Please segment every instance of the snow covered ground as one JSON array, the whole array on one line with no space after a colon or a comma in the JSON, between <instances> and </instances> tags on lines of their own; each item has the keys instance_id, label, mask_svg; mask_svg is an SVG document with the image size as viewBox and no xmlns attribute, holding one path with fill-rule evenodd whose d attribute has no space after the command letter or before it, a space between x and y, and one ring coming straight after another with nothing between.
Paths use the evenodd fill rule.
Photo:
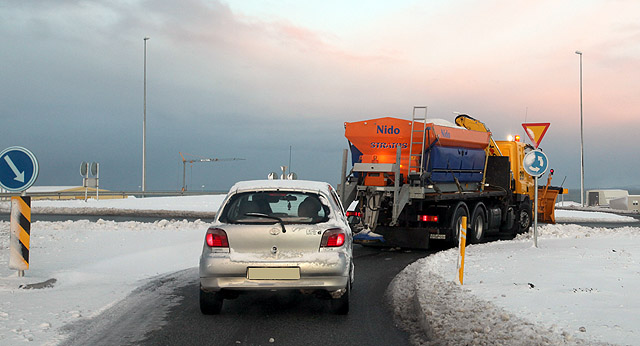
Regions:
<instances>
[{"instance_id":1,"label":"snow covered ground","mask_svg":"<svg viewBox=\"0 0 640 346\"><path fill-rule=\"evenodd\" d=\"M565 225L544 225L539 228L538 248L532 247L531 234L525 234L514 240L467 246L464 286L455 285L456 249L444 251L410 265L395 279L388 292L397 313L416 344L526 344L595 344L599 342L628 345L640 344L640 227L607 229ZM101 221L33 222L31 233L31 267L22 278L8 268L9 222L0 222L0 344L57 344L65 338L63 326L99 314L151 279L160 275L196 266L207 224L201 221L163 220L153 223ZM195 196L97 201L33 201L33 208L92 208L215 211L224 196ZM629 222L628 217L604 213L600 215L577 211L557 211L557 218L579 222L598 220ZM20 287L49 281L51 287L28 289ZM0 201L0 209L8 209L8 203ZM434 337L431 341L424 338L425 332Z\"/></svg>"},{"instance_id":2,"label":"snow covered ground","mask_svg":"<svg viewBox=\"0 0 640 346\"><path fill-rule=\"evenodd\" d=\"M85 202L84 200L32 200L32 208L48 210L58 210L64 208L77 210L97 208L102 209L150 210L192 211L216 212L226 195L221 194L219 195L204 195L192 196L140 198L131 197L124 199L103 199L101 200L89 199Z\"/></svg>"},{"instance_id":3,"label":"snow covered ground","mask_svg":"<svg viewBox=\"0 0 640 346\"><path fill-rule=\"evenodd\" d=\"M597 222L620 223L636 222L638 220L630 216L612 214L607 212L589 211L565 210L556 210L555 212L556 222L567 223Z\"/></svg>"},{"instance_id":4,"label":"snow covered ground","mask_svg":"<svg viewBox=\"0 0 640 346\"><path fill-rule=\"evenodd\" d=\"M8 269L9 222L0 222L0 327L0 345L13 345L23 341L33 341L37 344L55 344L63 339L58 328L79 319L92 317L124 298L133 290L155 276L197 266L207 225L203 222L171 221L165 220L153 223L100 221L34 222L31 229L30 269L25 272L25 277L18 277L16 271ZM51 279L56 279L51 288L35 289L21 289L19 286L45 282Z\"/></svg>"},{"instance_id":5,"label":"snow covered ground","mask_svg":"<svg viewBox=\"0 0 640 346\"><path fill-rule=\"evenodd\" d=\"M136 215L143 216L151 214L155 216L162 215L179 215L186 218L201 217L211 218L216 212L226 195L212 195L169 197L139 198L131 197L125 199L77 200L32 200L32 213L37 214L71 214L112 215L116 214L123 215ZM0 202L0 212L8 213L10 206L9 202Z\"/></svg>"},{"instance_id":6,"label":"snow covered ground","mask_svg":"<svg viewBox=\"0 0 640 346\"><path fill-rule=\"evenodd\" d=\"M539 228L538 248L533 247L532 233L525 234L512 241L501 241L467 246L465 258L463 286L456 284L458 249L443 251L418 261L406 268L394 281L389 292L398 315L408 324L414 323L413 329L426 330L437 339L432 342L421 339L419 334L414 337L417 344L450 345L468 344L539 345L580 344L591 345L601 343L636 345L640 343L640 228L625 227L614 229L594 228L571 225L545 225Z\"/></svg>"}]
</instances>

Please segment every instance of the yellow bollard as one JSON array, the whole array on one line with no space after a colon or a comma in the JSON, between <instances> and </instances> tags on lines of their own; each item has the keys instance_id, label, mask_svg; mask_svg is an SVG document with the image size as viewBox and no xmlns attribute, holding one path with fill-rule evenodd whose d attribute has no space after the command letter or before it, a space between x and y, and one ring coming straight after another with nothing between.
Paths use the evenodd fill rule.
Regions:
<instances>
[{"instance_id":1,"label":"yellow bollard","mask_svg":"<svg viewBox=\"0 0 640 346\"><path fill-rule=\"evenodd\" d=\"M459 232L459 245L458 270L458 280L460 285L464 284L463 283L464 265L465 252L466 242L467 220L467 216L463 216L461 219L461 224Z\"/></svg>"}]
</instances>

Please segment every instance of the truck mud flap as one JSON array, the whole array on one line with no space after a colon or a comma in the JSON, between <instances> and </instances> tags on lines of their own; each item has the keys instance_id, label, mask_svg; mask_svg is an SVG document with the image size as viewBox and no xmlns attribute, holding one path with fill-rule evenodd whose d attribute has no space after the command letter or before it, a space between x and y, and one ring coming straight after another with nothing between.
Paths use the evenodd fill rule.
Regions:
<instances>
[{"instance_id":1,"label":"truck mud flap","mask_svg":"<svg viewBox=\"0 0 640 346\"><path fill-rule=\"evenodd\" d=\"M376 229L376 233L383 235L385 240L385 245L392 246L404 247L408 248L427 249L429 248L429 230L424 228L412 228L394 227L378 226Z\"/></svg>"}]
</instances>

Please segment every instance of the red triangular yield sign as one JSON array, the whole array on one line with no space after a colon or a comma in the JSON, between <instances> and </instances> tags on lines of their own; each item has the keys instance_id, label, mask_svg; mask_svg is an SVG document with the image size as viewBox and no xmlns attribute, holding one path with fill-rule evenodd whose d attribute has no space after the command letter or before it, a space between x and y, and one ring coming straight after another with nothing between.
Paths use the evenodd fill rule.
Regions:
<instances>
[{"instance_id":1,"label":"red triangular yield sign","mask_svg":"<svg viewBox=\"0 0 640 346\"><path fill-rule=\"evenodd\" d=\"M522 125L526 133L533 143L537 149L542 139L546 133L551 123L523 123Z\"/></svg>"}]
</instances>

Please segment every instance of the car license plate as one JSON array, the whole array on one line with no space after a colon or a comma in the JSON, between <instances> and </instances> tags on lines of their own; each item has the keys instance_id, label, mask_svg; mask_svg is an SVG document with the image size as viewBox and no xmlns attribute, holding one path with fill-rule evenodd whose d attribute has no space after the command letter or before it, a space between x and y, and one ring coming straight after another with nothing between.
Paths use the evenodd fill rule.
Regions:
<instances>
[{"instance_id":1,"label":"car license plate","mask_svg":"<svg viewBox=\"0 0 640 346\"><path fill-rule=\"evenodd\" d=\"M300 267L281 267L279 268L248 268L247 273L247 278L251 280L296 280L300 279Z\"/></svg>"}]
</instances>

